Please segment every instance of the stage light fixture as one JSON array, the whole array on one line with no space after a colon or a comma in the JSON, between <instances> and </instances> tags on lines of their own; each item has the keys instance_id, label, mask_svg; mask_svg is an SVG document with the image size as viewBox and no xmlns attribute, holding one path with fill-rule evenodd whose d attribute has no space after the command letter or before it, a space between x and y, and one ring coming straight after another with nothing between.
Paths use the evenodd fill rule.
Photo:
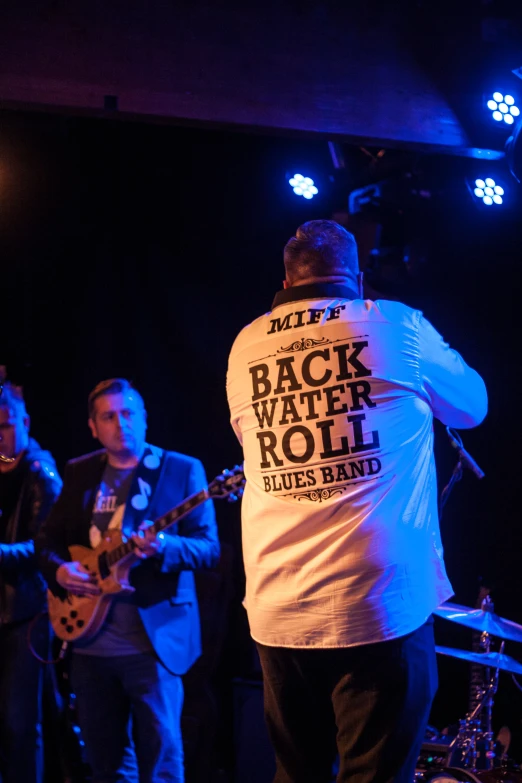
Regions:
<instances>
[{"instance_id":1,"label":"stage light fixture","mask_svg":"<svg viewBox=\"0 0 522 783\"><path fill-rule=\"evenodd\" d=\"M519 121L515 126L513 133L507 140L505 146L505 154L509 170L512 175L519 184L522 182L522 121Z\"/></svg>"},{"instance_id":2,"label":"stage light fixture","mask_svg":"<svg viewBox=\"0 0 522 783\"><path fill-rule=\"evenodd\" d=\"M298 173L289 179L289 183L296 195L301 196L308 200L313 198L313 196L318 194L318 188L314 185L314 180L309 177L305 177Z\"/></svg>"},{"instance_id":3,"label":"stage light fixture","mask_svg":"<svg viewBox=\"0 0 522 783\"><path fill-rule=\"evenodd\" d=\"M479 178L475 180L473 194L487 206L503 204L505 192L503 187L497 184L494 179L488 177L484 179Z\"/></svg>"},{"instance_id":4,"label":"stage light fixture","mask_svg":"<svg viewBox=\"0 0 522 783\"><path fill-rule=\"evenodd\" d=\"M512 125L516 117L520 116L520 110L515 103L515 99L512 95L494 92L492 98L487 101L487 107L492 113L493 119L497 122L502 122L502 121L508 125Z\"/></svg>"}]
</instances>

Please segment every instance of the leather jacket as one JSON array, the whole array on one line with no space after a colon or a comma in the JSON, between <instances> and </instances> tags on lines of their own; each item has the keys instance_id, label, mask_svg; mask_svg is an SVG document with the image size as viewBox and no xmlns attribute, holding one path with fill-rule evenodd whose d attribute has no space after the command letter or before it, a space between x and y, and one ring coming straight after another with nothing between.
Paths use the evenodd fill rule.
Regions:
<instances>
[{"instance_id":1,"label":"leather jacket","mask_svg":"<svg viewBox=\"0 0 522 783\"><path fill-rule=\"evenodd\" d=\"M37 442L31 438L28 448L16 468L3 476L14 482L17 490L14 500L6 509L2 509L5 498L0 495L0 626L30 619L46 608L46 583L37 566L33 540L40 526L48 515L61 490L62 482L51 454L41 449Z\"/></svg>"}]
</instances>

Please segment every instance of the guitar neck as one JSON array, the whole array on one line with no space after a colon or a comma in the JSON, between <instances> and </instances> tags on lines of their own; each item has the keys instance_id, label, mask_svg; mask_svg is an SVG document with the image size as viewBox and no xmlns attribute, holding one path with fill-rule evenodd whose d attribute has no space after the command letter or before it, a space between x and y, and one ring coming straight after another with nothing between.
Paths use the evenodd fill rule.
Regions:
<instances>
[{"instance_id":1,"label":"guitar neck","mask_svg":"<svg viewBox=\"0 0 522 783\"><path fill-rule=\"evenodd\" d=\"M206 501L210 496L207 489L202 489L201 491L187 498L180 504L162 516L155 520L150 529L156 535L166 529L185 516L202 503ZM137 546L134 539L130 538L110 552L106 553L108 566L112 566L134 551Z\"/></svg>"}]
</instances>

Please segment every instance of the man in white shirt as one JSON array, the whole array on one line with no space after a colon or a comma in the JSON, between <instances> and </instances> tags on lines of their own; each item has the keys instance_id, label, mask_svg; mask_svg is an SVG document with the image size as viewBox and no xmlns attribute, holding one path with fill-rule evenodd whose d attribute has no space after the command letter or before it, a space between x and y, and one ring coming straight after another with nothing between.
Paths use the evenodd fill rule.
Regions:
<instances>
[{"instance_id":1,"label":"man in white shirt","mask_svg":"<svg viewBox=\"0 0 522 783\"><path fill-rule=\"evenodd\" d=\"M328 783L334 758L339 755L338 781L411 783L437 683L432 611L453 594L444 566L437 511L437 490L433 446L433 417L455 428L478 426L487 413L487 395L483 381L443 339L420 313L398 302L361 300L358 295L358 259L354 237L334 221L316 220L302 225L284 248L286 279L270 311L243 329L234 342L228 362L227 391L233 427L243 447L247 481L242 507L243 547L246 575L245 605L263 669L266 721L278 764L274 783Z\"/></svg>"}]
</instances>

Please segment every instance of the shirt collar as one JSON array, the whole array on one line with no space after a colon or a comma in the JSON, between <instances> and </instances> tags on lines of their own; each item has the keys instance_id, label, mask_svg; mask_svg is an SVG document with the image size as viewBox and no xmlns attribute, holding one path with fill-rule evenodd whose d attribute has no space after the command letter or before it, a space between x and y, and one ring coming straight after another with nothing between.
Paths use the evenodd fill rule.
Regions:
<instances>
[{"instance_id":1,"label":"shirt collar","mask_svg":"<svg viewBox=\"0 0 522 783\"><path fill-rule=\"evenodd\" d=\"M312 299L358 299L357 293L348 286L337 283L331 283L323 282L297 286L292 286L277 292L272 304L272 309L278 306L296 301Z\"/></svg>"}]
</instances>

